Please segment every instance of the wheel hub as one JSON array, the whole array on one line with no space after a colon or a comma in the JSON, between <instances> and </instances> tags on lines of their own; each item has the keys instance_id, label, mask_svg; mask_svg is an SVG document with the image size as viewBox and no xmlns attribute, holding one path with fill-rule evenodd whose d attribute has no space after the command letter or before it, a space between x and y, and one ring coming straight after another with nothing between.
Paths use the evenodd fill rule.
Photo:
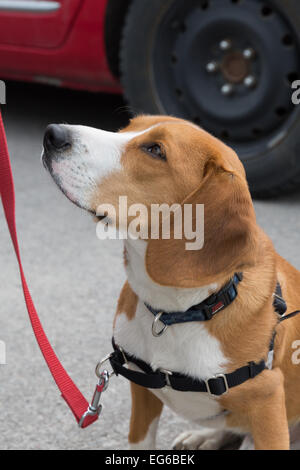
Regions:
<instances>
[{"instance_id":1,"label":"wheel hub","mask_svg":"<svg viewBox=\"0 0 300 470\"><path fill-rule=\"evenodd\" d=\"M224 80L225 80L232 84L239 83L243 82L245 78L249 75L251 67L249 62L243 55L242 51L234 51L225 55L221 64L220 68L223 75Z\"/></svg>"},{"instance_id":2,"label":"wheel hub","mask_svg":"<svg viewBox=\"0 0 300 470\"><path fill-rule=\"evenodd\" d=\"M156 37L156 44L154 48L154 78L162 106L167 112L187 118L201 125L214 134L228 141L236 147L262 139L279 130L294 110L291 100L291 79L297 78L300 67L299 47L296 36L284 14L275 8L271 0L263 3L259 0L232 0L188 1L175 0L161 22Z\"/></svg>"}]
</instances>

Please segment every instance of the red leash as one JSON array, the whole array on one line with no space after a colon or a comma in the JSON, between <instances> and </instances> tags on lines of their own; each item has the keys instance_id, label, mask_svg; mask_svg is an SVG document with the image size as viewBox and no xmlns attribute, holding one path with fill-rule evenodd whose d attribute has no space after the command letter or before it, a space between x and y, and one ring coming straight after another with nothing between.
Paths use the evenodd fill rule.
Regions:
<instances>
[{"instance_id":1,"label":"red leash","mask_svg":"<svg viewBox=\"0 0 300 470\"><path fill-rule=\"evenodd\" d=\"M89 404L67 373L60 362L50 344L41 324L28 288L22 266L17 236L15 218L15 200L13 179L4 127L0 110L0 186L2 202L8 226L15 251L18 262L25 300L29 316L35 336L45 360L56 383L63 397L72 411L77 421L83 429L98 419L98 415L101 409L91 408ZM95 390L100 394L105 388L105 382L100 382Z\"/></svg>"}]
</instances>

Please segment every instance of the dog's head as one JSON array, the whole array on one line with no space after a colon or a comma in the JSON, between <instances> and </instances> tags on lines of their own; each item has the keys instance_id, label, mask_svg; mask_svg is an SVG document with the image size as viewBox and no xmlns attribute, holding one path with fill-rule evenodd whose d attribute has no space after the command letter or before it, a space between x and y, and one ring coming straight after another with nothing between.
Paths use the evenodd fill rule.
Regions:
<instances>
[{"instance_id":1,"label":"dog's head","mask_svg":"<svg viewBox=\"0 0 300 470\"><path fill-rule=\"evenodd\" d=\"M185 239L177 239L171 234L170 239L150 239L148 243L145 262L148 273L153 280L163 285L171 285L179 287L192 287L216 280L253 261L256 230L255 216L242 164L233 150L194 124L177 118L143 115L133 119L126 128L116 133L81 126L59 125L48 126L44 139L43 162L59 187L71 201L101 218L105 215L114 223L121 224L119 216L119 196L127 196L127 208L134 204L141 204L149 209L154 204L204 204L205 217L204 232L204 247L200 250L188 252L185 248ZM104 204L115 207L114 214L98 212Z\"/></svg>"}]
</instances>

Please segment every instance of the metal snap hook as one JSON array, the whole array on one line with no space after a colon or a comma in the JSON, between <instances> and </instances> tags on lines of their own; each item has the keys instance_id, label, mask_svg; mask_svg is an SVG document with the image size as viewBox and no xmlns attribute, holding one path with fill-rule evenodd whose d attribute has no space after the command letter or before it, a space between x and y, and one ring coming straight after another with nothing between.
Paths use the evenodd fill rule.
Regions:
<instances>
[{"instance_id":1,"label":"metal snap hook","mask_svg":"<svg viewBox=\"0 0 300 470\"><path fill-rule=\"evenodd\" d=\"M99 416L102 410L102 406L100 403L100 399L103 392L107 389L110 375L108 371L104 370L99 376L99 380L96 386L91 402L88 407L85 413L81 417L78 423L79 427L82 428L84 427L85 421L89 416L93 417L94 416Z\"/></svg>"}]
</instances>

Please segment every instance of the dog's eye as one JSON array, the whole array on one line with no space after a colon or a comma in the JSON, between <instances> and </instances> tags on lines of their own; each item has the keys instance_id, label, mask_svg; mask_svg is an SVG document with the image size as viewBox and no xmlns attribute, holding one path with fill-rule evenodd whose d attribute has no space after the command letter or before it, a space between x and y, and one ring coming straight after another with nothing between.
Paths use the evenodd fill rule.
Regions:
<instances>
[{"instance_id":1,"label":"dog's eye","mask_svg":"<svg viewBox=\"0 0 300 470\"><path fill-rule=\"evenodd\" d=\"M166 160L166 156L164 150L161 146L162 145L158 144L155 143L153 144L143 146L143 150L152 156L152 157L164 160Z\"/></svg>"}]
</instances>

